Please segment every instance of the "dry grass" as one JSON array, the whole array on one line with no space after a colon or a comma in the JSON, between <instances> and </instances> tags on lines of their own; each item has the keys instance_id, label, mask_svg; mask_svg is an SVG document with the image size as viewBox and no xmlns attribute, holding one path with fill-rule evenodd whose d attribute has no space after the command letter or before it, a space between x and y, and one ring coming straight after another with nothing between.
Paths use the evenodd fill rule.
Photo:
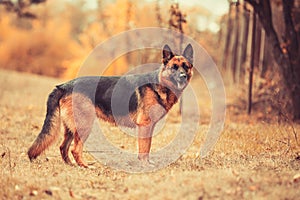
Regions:
<instances>
[{"instance_id":1,"label":"dry grass","mask_svg":"<svg viewBox=\"0 0 300 200\"><path fill-rule=\"evenodd\" d=\"M58 84L61 80L0 70L0 77L0 171L1 175L0 188L0 199L144 199L297 199L300 195L300 181L297 177L300 172L300 147L295 138L294 129L296 133L300 133L300 126L293 123L293 128L288 124L266 123L252 120L256 123L234 122L227 122L223 133L213 152L205 160L196 157L204 138L208 126L209 109L203 107L210 104L208 96L204 91L196 95L203 98L198 102L203 113L195 140L186 153L179 160L167 167L156 172L140 174L132 174L118 171L96 162L93 169L84 169L65 165L61 160L57 143L49 148L36 162L30 163L26 154L28 148L40 130L44 119L46 97L54 85ZM162 138L168 141L172 139L172 133L178 124L175 113L172 113L165 128L170 134L159 134L153 139L154 149L164 146ZM118 145L133 151L135 150L135 140L128 138L116 129L108 127L112 141ZM83 157L90 162L95 160L86 152Z\"/></svg>"}]
</instances>

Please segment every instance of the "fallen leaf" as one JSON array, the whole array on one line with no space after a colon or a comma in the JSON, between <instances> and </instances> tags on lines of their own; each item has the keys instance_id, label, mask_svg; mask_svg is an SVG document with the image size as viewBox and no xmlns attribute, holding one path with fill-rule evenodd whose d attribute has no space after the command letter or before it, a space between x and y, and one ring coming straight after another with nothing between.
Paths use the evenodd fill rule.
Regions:
<instances>
[{"instance_id":1,"label":"fallen leaf","mask_svg":"<svg viewBox=\"0 0 300 200\"><path fill-rule=\"evenodd\" d=\"M252 191L257 191L258 190L258 186L254 185L250 185L252 186L249 186L249 190Z\"/></svg>"},{"instance_id":2,"label":"fallen leaf","mask_svg":"<svg viewBox=\"0 0 300 200\"><path fill-rule=\"evenodd\" d=\"M48 190L43 191L48 195L51 196L53 195L53 192L52 191L48 189Z\"/></svg>"},{"instance_id":3,"label":"fallen leaf","mask_svg":"<svg viewBox=\"0 0 300 200\"><path fill-rule=\"evenodd\" d=\"M38 192L37 190L32 190L29 195L32 196L37 196Z\"/></svg>"},{"instance_id":4,"label":"fallen leaf","mask_svg":"<svg viewBox=\"0 0 300 200\"><path fill-rule=\"evenodd\" d=\"M72 190L70 188L69 193L70 197L74 198L74 194Z\"/></svg>"},{"instance_id":5,"label":"fallen leaf","mask_svg":"<svg viewBox=\"0 0 300 200\"><path fill-rule=\"evenodd\" d=\"M293 176L293 182L296 183L300 182L300 174L297 174Z\"/></svg>"}]
</instances>

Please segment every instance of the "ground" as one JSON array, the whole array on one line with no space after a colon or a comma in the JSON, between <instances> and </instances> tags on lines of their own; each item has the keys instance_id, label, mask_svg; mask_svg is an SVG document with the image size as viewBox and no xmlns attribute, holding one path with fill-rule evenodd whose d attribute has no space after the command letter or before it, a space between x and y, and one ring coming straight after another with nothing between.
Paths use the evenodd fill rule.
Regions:
<instances>
[{"instance_id":1,"label":"ground","mask_svg":"<svg viewBox=\"0 0 300 200\"><path fill-rule=\"evenodd\" d=\"M35 161L31 163L28 158L26 152L40 131L45 115L45 104L48 93L52 90L53 86L64 81L58 79L0 70L0 171L1 175L0 188L0 199L159 199L300 199L300 153L299 140L300 125L289 122L282 123L257 120L254 116L244 120L234 117L227 108L227 117L224 130L216 146L209 156L201 158L197 155L203 142L205 133L209 125L210 117L210 101L208 93L203 88L196 78L192 85L194 90L201 90L197 94L201 116L195 139L186 152L175 162L164 168L154 172L142 173L129 173L114 169L104 163L99 163L85 150L84 157L92 167L88 169L65 165L62 161L59 151L59 145L61 138ZM121 148L135 151L136 147L135 140L114 128L106 128L112 132L108 138ZM174 110L170 115L162 132L173 133L175 128L180 122ZM159 149L164 137L168 141L168 134L158 134L153 138L153 151ZM227 104L232 104L230 93L227 98Z\"/></svg>"}]
</instances>

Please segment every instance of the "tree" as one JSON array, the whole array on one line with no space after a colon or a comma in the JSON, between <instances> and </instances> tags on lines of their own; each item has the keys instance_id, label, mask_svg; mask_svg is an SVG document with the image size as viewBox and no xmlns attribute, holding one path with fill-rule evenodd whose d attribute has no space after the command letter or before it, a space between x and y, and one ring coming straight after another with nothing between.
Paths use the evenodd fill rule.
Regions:
<instances>
[{"instance_id":1,"label":"tree","mask_svg":"<svg viewBox=\"0 0 300 200\"><path fill-rule=\"evenodd\" d=\"M279 37L275 30L272 18L272 11L271 7L270 0L245 0L253 6L254 10L257 14L262 25L264 29L268 40L272 47L273 56L279 67L282 77L284 81L287 94L290 98L292 105L292 115L294 120L300 120L300 56L299 58L300 52L299 44L300 34L300 29L296 30L295 22L296 18L293 19L293 15L294 0L282 0L283 10L283 15L285 26L285 31L283 35L284 43L280 43Z\"/></svg>"},{"instance_id":2,"label":"tree","mask_svg":"<svg viewBox=\"0 0 300 200\"><path fill-rule=\"evenodd\" d=\"M178 49L181 54L182 50L182 44L184 31L183 28L183 24L187 22L186 19L186 14L183 14L179 7L179 5L177 2L176 4L172 4L170 10L169 28L179 32L180 34L176 37L180 37L175 39L177 39L178 47L180 48Z\"/></svg>"},{"instance_id":3,"label":"tree","mask_svg":"<svg viewBox=\"0 0 300 200\"><path fill-rule=\"evenodd\" d=\"M28 18L33 19L37 18L37 16L31 12L25 10L29 7L34 4L38 4L43 3L47 0L28 0L30 1L20 0L16 1L10 0L0 0L0 5L3 5L7 11L12 12L13 12L17 13L18 17L23 18Z\"/></svg>"},{"instance_id":4,"label":"tree","mask_svg":"<svg viewBox=\"0 0 300 200\"><path fill-rule=\"evenodd\" d=\"M179 4L177 3L171 5L170 11L169 28L179 32L181 34L177 35L176 36L175 43L177 43L179 48L178 47L179 53L182 53L183 33L184 35L183 24L186 23L187 23L186 18L186 14L183 14L179 7ZM179 102L180 106L179 113L182 114L183 99L182 95Z\"/></svg>"},{"instance_id":5,"label":"tree","mask_svg":"<svg viewBox=\"0 0 300 200\"><path fill-rule=\"evenodd\" d=\"M235 3L231 1L229 1L229 9L227 21L227 31L226 38L225 42L224 55L222 63L222 68L223 66L226 71L228 63L228 62L230 54L230 46L232 38L233 26L233 6L235 6Z\"/></svg>"}]
</instances>

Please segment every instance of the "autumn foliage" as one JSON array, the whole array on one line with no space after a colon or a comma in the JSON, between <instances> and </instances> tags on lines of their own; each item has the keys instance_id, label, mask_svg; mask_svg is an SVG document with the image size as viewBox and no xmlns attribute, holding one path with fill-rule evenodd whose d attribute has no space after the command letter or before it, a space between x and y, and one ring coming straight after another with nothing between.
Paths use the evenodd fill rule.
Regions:
<instances>
[{"instance_id":1,"label":"autumn foliage","mask_svg":"<svg viewBox=\"0 0 300 200\"><path fill-rule=\"evenodd\" d=\"M57 1L46 1L37 5L31 6L27 6L23 13L30 13L36 17L30 18L23 17L14 12L9 11L4 6L0 6L0 67L7 69L33 73L50 76L71 78L76 76L79 68L94 47L115 35L127 30L135 28L150 27L159 27L168 28L168 23L170 15L170 2L162 1L156 2L118 0L114 3L107 1L98 1L94 8L88 8L88 4L83 1ZM121 74L127 71L134 65L150 62L157 61L157 55L148 58L137 64L138 56L145 55L140 52L136 52L131 55L125 55L114 61L111 67L107 68L106 74L110 75L115 74ZM191 34L208 48L214 48L211 44L210 35L204 37L197 31L195 26L191 22L191 26L185 26L183 31L187 34ZM187 10L189 16L188 20L194 20L199 14L197 10Z\"/></svg>"}]
</instances>

